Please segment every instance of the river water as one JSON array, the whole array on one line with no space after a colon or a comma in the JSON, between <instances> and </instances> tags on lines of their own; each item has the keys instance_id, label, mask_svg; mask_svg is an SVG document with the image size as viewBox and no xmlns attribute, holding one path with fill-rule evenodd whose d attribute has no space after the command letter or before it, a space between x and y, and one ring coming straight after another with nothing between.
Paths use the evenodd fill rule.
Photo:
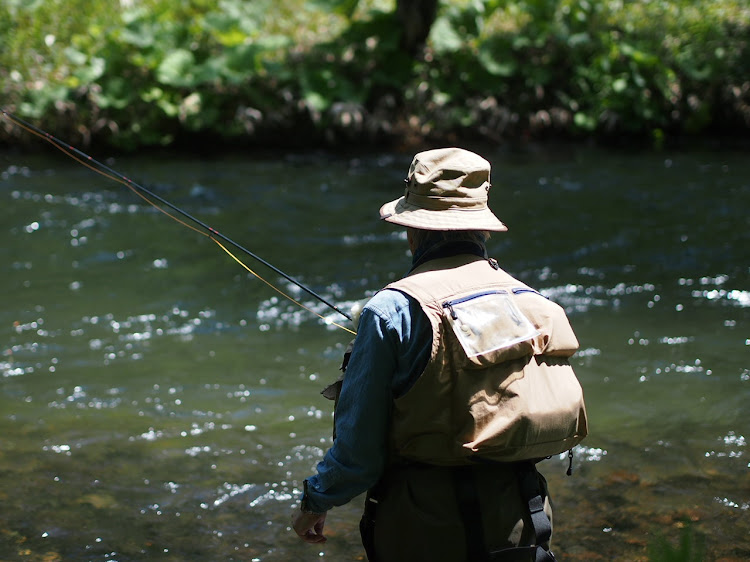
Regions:
<instances>
[{"instance_id":1,"label":"river water","mask_svg":"<svg viewBox=\"0 0 750 562\"><path fill-rule=\"evenodd\" d=\"M0 560L363 560L357 529L362 497L328 515L329 542L322 547L302 544L289 529L290 515L303 482L330 444L331 405L319 391L334 378L351 335L290 302L242 268L209 239L173 222L121 185L100 176L42 145L38 155L0 153L1 295L0 330ZM490 239L489 250L506 269L565 307L582 344L573 362L586 393L591 434L576 450L573 476L566 477L567 459L544 460L556 511L554 546L561 560L657 560L684 538L704 559L748 560L750 555L750 161L743 152L610 152L577 147L513 153L479 149L494 163L490 205L511 229ZM107 163L232 238L344 309L406 272L409 262L403 232L376 219L380 204L400 195L411 155L394 153L338 154L319 152L234 155L220 158L181 156L116 158ZM258 274L330 321L347 321L253 259L235 253Z\"/></svg>"}]
</instances>

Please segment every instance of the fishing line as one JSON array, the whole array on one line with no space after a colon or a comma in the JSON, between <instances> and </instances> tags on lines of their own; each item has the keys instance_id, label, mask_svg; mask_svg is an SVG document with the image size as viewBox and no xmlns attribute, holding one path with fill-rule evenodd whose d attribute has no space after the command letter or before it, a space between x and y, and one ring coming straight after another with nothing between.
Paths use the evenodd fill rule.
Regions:
<instances>
[{"instance_id":1,"label":"fishing line","mask_svg":"<svg viewBox=\"0 0 750 562\"><path fill-rule=\"evenodd\" d=\"M287 299L321 319L327 324L333 325L355 335L355 331L325 318L272 284L250 268L227 248L220 240L238 249L278 274L336 312L352 322L352 317L309 288L238 243L219 232L217 230L156 194L76 148L1 108L3 116L16 125L48 142L76 161L104 177L122 184L152 206L178 223L210 239L234 260L251 274ZM192 225L171 213L162 207L166 207L198 226ZM158 201L161 206L153 201Z\"/></svg>"}]
</instances>

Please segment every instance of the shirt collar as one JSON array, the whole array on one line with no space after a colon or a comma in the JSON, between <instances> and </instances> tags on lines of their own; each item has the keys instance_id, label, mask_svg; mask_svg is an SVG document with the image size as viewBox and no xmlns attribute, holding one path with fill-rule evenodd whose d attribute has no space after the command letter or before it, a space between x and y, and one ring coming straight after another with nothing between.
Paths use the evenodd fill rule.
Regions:
<instances>
[{"instance_id":1,"label":"shirt collar","mask_svg":"<svg viewBox=\"0 0 750 562\"><path fill-rule=\"evenodd\" d=\"M410 273L418 266L428 261L463 254L475 255L483 258L487 258L486 248L481 244L471 241L442 241L433 244L420 246L414 253Z\"/></svg>"}]
</instances>

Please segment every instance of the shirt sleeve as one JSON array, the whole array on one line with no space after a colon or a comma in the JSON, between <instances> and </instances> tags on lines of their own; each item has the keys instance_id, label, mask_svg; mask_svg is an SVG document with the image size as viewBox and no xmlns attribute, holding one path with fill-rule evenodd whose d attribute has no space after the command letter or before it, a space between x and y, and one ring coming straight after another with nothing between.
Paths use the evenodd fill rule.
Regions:
<instances>
[{"instance_id":1,"label":"shirt sleeve","mask_svg":"<svg viewBox=\"0 0 750 562\"><path fill-rule=\"evenodd\" d=\"M375 484L382 473L386 461L387 437L392 401L423 370L429 356L431 337L426 337L429 322L417 303L402 293L388 290L379 292L363 310L336 411L336 440L317 467L317 474L305 480L305 509L321 513L335 506L343 505Z\"/></svg>"}]
</instances>

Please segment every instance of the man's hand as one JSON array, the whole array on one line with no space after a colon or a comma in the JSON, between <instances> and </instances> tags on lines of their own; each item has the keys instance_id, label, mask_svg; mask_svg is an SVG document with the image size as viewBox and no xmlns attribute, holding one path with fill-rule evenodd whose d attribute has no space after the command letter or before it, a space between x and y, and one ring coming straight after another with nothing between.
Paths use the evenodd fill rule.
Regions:
<instances>
[{"instance_id":1,"label":"man's hand","mask_svg":"<svg viewBox=\"0 0 750 562\"><path fill-rule=\"evenodd\" d=\"M292 516L292 526L297 535L305 542L313 544L326 542L327 538L323 534L323 530L327 513L318 514L312 513L303 513L299 507Z\"/></svg>"}]
</instances>

